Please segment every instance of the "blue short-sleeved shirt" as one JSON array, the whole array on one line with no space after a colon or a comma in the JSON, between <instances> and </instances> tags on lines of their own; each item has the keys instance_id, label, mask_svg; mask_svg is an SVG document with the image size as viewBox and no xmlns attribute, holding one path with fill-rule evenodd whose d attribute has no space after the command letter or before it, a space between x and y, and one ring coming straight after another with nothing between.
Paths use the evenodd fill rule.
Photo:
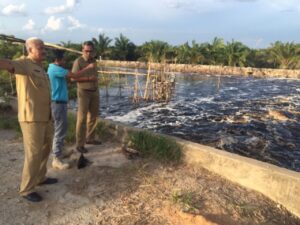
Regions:
<instances>
[{"instance_id":1,"label":"blue short-sleeved shirt","mask_svg":"<svg viewBox=\"0 0 300 225\"><path fill-rule=\"evenodd\" d=\"M67 87L66 76L68 75L69 71L60 66L57 65L52 63L52 64L49 65L48 70L47 72L50 80L51 88L51 97L52 101L68 101L68 91Z\"/></svg>"}]
</instances>

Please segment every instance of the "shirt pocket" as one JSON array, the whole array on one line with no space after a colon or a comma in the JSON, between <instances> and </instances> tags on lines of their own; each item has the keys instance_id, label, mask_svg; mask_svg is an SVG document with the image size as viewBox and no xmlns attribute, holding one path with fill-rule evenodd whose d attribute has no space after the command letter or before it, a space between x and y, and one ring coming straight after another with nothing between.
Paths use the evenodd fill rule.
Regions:
<instances>
[{"instance_id":1,"label":"shirt pocket","mask_svg":"<svg viewBox=\"0 0 300 225\"><path fill-rule=\"evenodd\" d=\"M48 76L47 78L46 74L34 72L32 72L30 76L30 80L33 86L38 89L43 88L48 88L49 81L48 80Z\"/></svg>"}]
</instances>

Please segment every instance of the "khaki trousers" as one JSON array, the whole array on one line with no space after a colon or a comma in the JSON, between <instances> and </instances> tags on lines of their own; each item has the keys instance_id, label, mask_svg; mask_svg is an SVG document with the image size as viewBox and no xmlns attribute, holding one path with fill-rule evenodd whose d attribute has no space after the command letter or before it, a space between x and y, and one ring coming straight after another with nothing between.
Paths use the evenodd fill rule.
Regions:
<instances>
[{"instance_id":1,"label":"khaki trousers","mask_svg":"<svg viewBox=\"0 0 300 225\"><path fill-rule=\"evenodd\" d=\"M23 134L23 139L25 155L25 159L24 164L20 189L20 195L24 196L29 194L33 192L36 185L44 181L46 176L47 168L47 163L51 148L53 133L53 127L52 120L48 122L20 122L21 129Z\"/></svg>"},{"instance_id":2,"label":"khaki trousers","mask_svg":"<svg viewBox=\"0 0 300 225\"><path fill-rule=\"evenodd\" d=\"M78 110L77 114L76 133L76 143L77 147L83 147L86 141L93 141L95 137L95 130L97 125L97 121L99 114L99 90L94 91L90 91L78 88L77 92L78 100Z\"/></svg>"}]
</instances>

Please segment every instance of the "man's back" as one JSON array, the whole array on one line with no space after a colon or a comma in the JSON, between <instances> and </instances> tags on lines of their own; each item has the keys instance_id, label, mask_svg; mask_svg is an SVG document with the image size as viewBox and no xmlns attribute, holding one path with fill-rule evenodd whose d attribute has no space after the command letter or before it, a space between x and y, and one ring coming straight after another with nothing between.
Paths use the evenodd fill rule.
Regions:
<instances>
[{"instance_id":1,"label":"man's back","mask_svg":"<svg viewBox=\"0 0 300 225\"><path fill-rule=\"evenodd\" d=\"M63 101L67 102L68 100L68 96L67 83L66 78L69 72L69 71L60 66L53 63L49 65L47 73L48 73L51 85L51 97L52 101Z\"/></svg>"}]
</instances>

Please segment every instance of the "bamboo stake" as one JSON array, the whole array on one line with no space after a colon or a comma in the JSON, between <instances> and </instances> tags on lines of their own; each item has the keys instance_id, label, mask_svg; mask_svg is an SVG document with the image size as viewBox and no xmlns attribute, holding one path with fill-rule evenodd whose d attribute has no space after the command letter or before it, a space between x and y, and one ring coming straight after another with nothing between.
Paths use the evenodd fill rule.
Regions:
<instances>
[{"instance_id":1,"label":"bamboo stake","mask_svg":"<svg viewBox=\"0 0 300 225\"><path fill-rule=\"evenodd\" d=\"M44 42L45 46L49 48L59 49L71 52L82 55L82 52L77 50L72 49L61 46L55 44ZM17 38L2 34L0 34L0 39L11 42L17 44L25 44L26 41L23 39Z\"/></svg>"},{"instance_id":2,"label":"bamboo stake","mask_svg":"<svg viewBox=\"0 0 300 225\"><path fill-rule=\"evenodd\" d=\"M145 87L144 96L144 100L148 100L148 87L150 79L151 65L150 61L149 60L148 71L147 78Z\"/></svg>"},{"instance_id":3,"label":"bamboo stake","mask_svg":"<svg viewBox=\"0 0 300 225\"><path fill-rule=\"evenodd\" d=\"M134 91L133 102L136 103L138 102L138 77L136 74L135 79Z\"/></svg>"}]
</instances>

